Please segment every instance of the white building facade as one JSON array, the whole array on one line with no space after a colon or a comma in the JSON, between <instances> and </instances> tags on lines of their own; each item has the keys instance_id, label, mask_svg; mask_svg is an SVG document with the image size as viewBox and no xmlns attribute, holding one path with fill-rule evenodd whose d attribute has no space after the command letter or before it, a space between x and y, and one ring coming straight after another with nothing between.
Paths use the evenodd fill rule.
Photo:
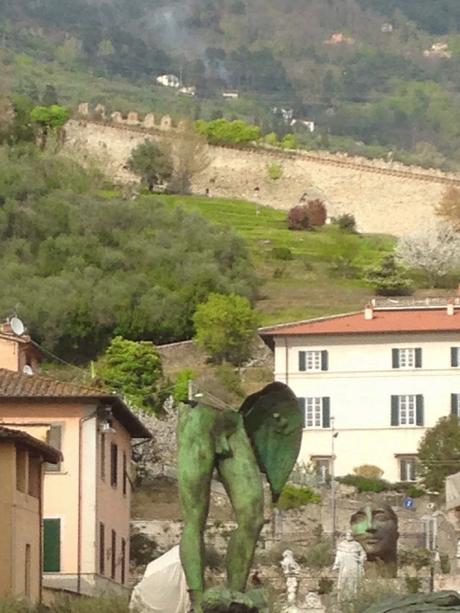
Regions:
<instances>
[{"instance_id":1,"label":"white building facade","mask_svg":"<svg viewBox=\"0 0 460 613\"><path fill-rule=\"evenodd\" d=\"M391 482L415 480L415 465L418 445L427 429L434 426L440 418L453 413L460 416L460 309L451 304L442 308L412 308L366 309L364 313L355 313L262 329L261 336L275 352L275 380L287 383L296 394L303 410L305 426L299 462L316 465L321 474L331 471L331 457L334 456L334 471L337 476L353 473L354 468L367 464L378 466L383 472L383 478Z\"/></svg>"}]
</instances>

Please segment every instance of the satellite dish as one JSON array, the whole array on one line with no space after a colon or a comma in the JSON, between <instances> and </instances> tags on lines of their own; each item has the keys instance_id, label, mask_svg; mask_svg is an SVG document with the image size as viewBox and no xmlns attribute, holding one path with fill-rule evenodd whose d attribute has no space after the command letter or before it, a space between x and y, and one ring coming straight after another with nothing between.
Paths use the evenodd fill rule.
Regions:
<instances>
[{"instance_id":1,"label":"satellite dish","mask_svg":"<svg viewBox=\"0 0 460 613\"><path fill-rule=\"evenodd\" d=\"M10 325L12 330L17 336L21 336L23 335L25 331L25 327L22 321L17 317L12 317L9 322Z\"/></svg>"},{"instance_id":2,"label":"satellite dish","mask_svg":"<svg viewBox=\"0 0 460 613\"><path fill-rule=\"evenodd\" d=\"M29 375L33 375L34 373L32 367L29 365L25 365L23 368L23 374Z\"/></svg>"}]
</instances>

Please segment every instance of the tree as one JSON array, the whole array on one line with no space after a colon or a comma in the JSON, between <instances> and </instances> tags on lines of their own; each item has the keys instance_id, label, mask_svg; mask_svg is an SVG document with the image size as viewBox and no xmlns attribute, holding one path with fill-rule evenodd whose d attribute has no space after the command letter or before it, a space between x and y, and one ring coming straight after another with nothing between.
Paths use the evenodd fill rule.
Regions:
<instances>
[{"instance_id":1,"label":"tree","mask_svg":"<svg viewBox=\"0 0 460 613\"><path fill-rule=\"evenodd\" d=\"M310 225L313 227L319 226L323 226L326 222L327 216L327 211L325 206L322 200L318 199L314 199L307 202L307 208Z\"/></svg>"},{"instance_id":2,"label":"tree","mask_svg":"<svg viewBox=\"0 0 460 613\"><path fill-rule=\"evenodd\" d=\"M136 409L142 411L160 413L164 397L160 392L163 381L163 374L160 356L152 342L136 342L117 336L112 341L102 357L98 362L96 368L98 374L104 383L112 390L120 394Z\"/></svg>"},{"instance_id":3,"label":"tree","mask_svg":"<svg viewBox=\"0 0 460 613\"><path fill-rule=\"evenodd\" d=\"M62 137L63 131L63 127L70 117L70 113L68 109L62 106L54 104L48 107L42 106L37 106L32 109L30 116L31 121L40 127L40 145L41 149L45 149L47 142L50 131L58 134L58 138Z\"/></svg>"},{"instance_id":4,"label":"tree","mask_svg":"<svg viewBox=\"0 0 460 613\"><path fill-rule=\"evenodd\" d=\"M394 255L391 254L384 257L378 265L367 270L366 278L367 282L371 285L378 295L385 296L399 296L410 295L413 291L413 284L407 275L407 271L403 267L398 264Z\"/></svg>"},{"instance_id":5,"label":"tree","mask_svg":"<svg viewBox=\"0 0 460 613\"><path fill-rule=\"evenodd\" d=\"M428 429L420 442L418 449L419 473L422 479L424 485L428 490L441 492L444 490L445 480L447 476L460 471L460 425L458 417L454 415L450 415L439 420L435 427Z\"/></svg>"},{"instance_id":6,"label":"tree","mask_svg":"<svg viewBox=\"0 0 460 613\"><path fill-rule=\"evenodd\" d=\"M54 86L50 84L47 84L42 99L42 104L47 107L58 104L58 97L57 92Z\"/></svg>"},{"instance_id":7,"label":"tree","mask_svg":"<svg viewBox=\"0 0 460 613\"><path fill-rule=\"evenodd\" d=\"M460 263L460 237L448 224L440 224L432 229L425 229L407 236L400 239L396 251L397 257L408 266L412 268L418 268L424 271L431 287L434 287L439 278L446 275Z\"/></svg>"},{"instance_id":8,"label":"tree","mask_svg":"<svg viewBox=\"0 0 460 613\"><path fill-rule=\"evenodd\" d=\"M309 213L307 205L296 205L289 210L287 218L288 228L290 230L307 230L310 226L310 220Z\"/></svg>"},{"instance_id":9,"label":"tree","mask_svg":"<svg viewBox=\"0 0 460 613\"><path fill-rule=\"evenodd\" d=\"M454 229L458 232L460 231L460 189L450 185L445 191L442 197L441 201L436 209L436 214L442 218L447 223L451 224Z\"/></svg>"},{"instance_id":10,"label":"tree","mask_svg":"<svg viewBox=\"0 0 460 613\"><path fill-rule=\"evenodd\" d=\"M236 365L240 365L249 357L251 344L255 336L258 324L258 317L246 298L233 294L229 295L211 294L206 302L198 306L193 318L195 326L195 342L208 352L215 361L221 363L226 360Z\"/></svg>"},{"instance_id":11,"label":"tree","mask_svg":"<svg viewBox=\"0 0 460 613\"><path fill-rule=\"evenodd\" d=\"M164 145L160 145L150 140L145 140L143 144L138 145L132 152L128 162L128 167L136 174L140 176L143 182L147 184L149 191L153 192L156 186L163 185L171 179L174 168L173 160L169 150Z\"/></svg>"},{"instance_id":12,"label":"tree","mask_svg":"<svg viewBox=\"0 0 460 613\"><path fill-rule=\"evenodd\" d=\"M175 193L184 194L189 193L191 181L195 175L205 170L210 165L210 160L207 143L205 138L196 132L191 124L185 124L181 131L174 140L173 147L174 169L170 185L170 189Z\"/></svg>"}]
</instances>

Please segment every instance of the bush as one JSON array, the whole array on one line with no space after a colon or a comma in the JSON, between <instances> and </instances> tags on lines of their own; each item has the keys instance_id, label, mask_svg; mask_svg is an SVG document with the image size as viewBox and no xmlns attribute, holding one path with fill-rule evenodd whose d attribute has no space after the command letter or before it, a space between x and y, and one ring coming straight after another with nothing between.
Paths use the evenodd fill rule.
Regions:
<instances>
[{"instance_id":1,"label":"bush","mask_svg":"<svg viewBox=\"0 0 460 613\"><path fill-rule=\"evenodd\" d=\"M284 261L288 261L293 260L294 257L290 248L286 247L274 247L271 252L272 257L276 259Z\"/></svg>"},{"instance_id":2,"label":"bush","mask_svg":"<svg viewBox=\"0 0 460 613\"><path fill-rule=\"evenodd\" d=\"M332 592L334 585L334 580L328 577L320 577L318 583L318 593L321 595L329 594Z\"/></svg>"},{"instance_id":3,"label":"bush","mask_svg":"<svg viewBox=\"0 0 460 613\"><path fill-rule=\"evenodd\" d=\"M315 569L319 569L332 566L334 554L331 541L322 541L308 547L305 556L305 565L310 568Z\"/></svg>"},{"instance_id":4,"label":"bush","mask_svg":"<svg viewBox=\"0 0 460 613\"><path fill-rule=\"evenodd\" d=\"M261 131L259 127L247 123L241 120L230 121L226 119L221 118L208 122L204 120L199 120L195 122L195 128L198 133L206 137L210 144L221 145L230 145L237 146L246 145L259 140L261 137Z\"/></svg>"},{"instance_id":5,"label":"bush","mask_svg":"<svg viewBox=\"0 0 460 613\"><path fill-rule=\"evenodd\" d=\"M175 401L178 402L183 402L188 399L188 395L189 381L194 378L194 374L193 370L189 369L182 369L177 375L173 386L173 390L172 394Z\"/></svg>"},{"instance_id":6,"label":"bush","mask_svg":"<svg viewBox=\"0 0 460 613\"><path fill-rule=\"evenodd\" d=\"M276 506L283 510L299 508L308 504L318 504L321 500L321 496L308 487L298 487L288 484L284 487Z\"/></svg>"},{"instance_id":7,"label":"bush","mask_svg":"<svg viewBox=\"0 0 460 613\"><path fill-rule=\"evenodd\" d=\"M364 477L357 475L345 475L347 476L335 478L339 483L356 487L359 492L372 492L376 493L390 490L390 484L386 481L382 479L378 478L370 478Z\"/></svg>"},{"instance_id":8,"label":"bush","mask_svg":"<svg viewBox=\"0 0 460 613\"><path fill-rule=\"evenodd\" d=\"M322 226L325 224L327 217L327 211L325 206L323 202L319 199L313 199L306 204L307 208L310 225L313 227L317 227Z\"/></svg>"},{"instance_id":9,"label":"bush","mask_svg":"<svg viewBox=\"0 0 460 613\"><path fill-rule=\"evenodd\" d=\"M335 222L339 228L343 231L355 233L356 231L356 221L354 215L346 213L339 216L335 219Z\"/></svg>"},{"instance_id":10,"label":"bush","mask_svg":"<svg viewBox=\"0 0 460 613\"><path fill-rule=\"evenodd\" d=\"M431 554L429 550L422 548L416 548L418 549L404 550L400 550L398 554L398 560L399 566L412 566L418 571L426 567L430 567L431 558Z\"/></svg>"},{"instance_id":11,"label":"bush","mask_svg":"<svg viewBox=\"0 0 460 613\"><path fill-rule=\"evenodd\" d=\"M412 498L416 498L424 495L425 491L420 487L414 483L410 482L398 482L390 486L396 491Z\"/></svg>"},{"instance_id":12,"label":"bush","mask_svg":"<svg viewBox=\"0 0 460 613\"><path fill-rule=\"evenodd\" d=\"M153 538L137 530L132 530L130 538L130 560L137 566L145 566L159 555L157 542Z\"/></svg>"},{"instance_id":13,"label":"bush","mask_svg":"<svg viewBox=\"0 0 460 613\"><path fill-rule=\"evenodd\" d=\"M298 147L298 142L297 138L294 134L290 133L287 133L283 138L280 144L283 149L297 149Z\"/></svg>"},{"instance_id":14,"label":"bush","mask_svg":"<svg viewBox=\"0 0 460 613\"><path fill-rule=\"evenodd\" d=\"M244 397L244 393L242 389L241 380L237 373L232 365L227 362L225 362L216 367L216 375L227 391L240 397Z\"/></svg>"},{"instance_id":15,"label":"bush","mask_svg":"<svg viewBox=\"0 0 460 613\"><path fill-rule=\"evenodd\" d=\"M288 226L288 230L306 230L311 227L308 206L306 205L298 205L293 207L289 210L287 218Z\"/></svg>"},{"instance_id":16,"label":"bush","mask_svg":"<svg viewBox=\"0 0 460 613\"><path fill-rule=\"evenodd\" d=\"M283 176L283 168L281 164L276 162L272 162L267 165L267 171L270 178L271 179L275 181L279 179Z\"/></svg>"},{"instance_id":17,"label":"bush","mask_svg":"<svg viewBox=\"0 0 460 613\"><path fill-rule=\"evenodd\" d=\"M371 479L380 479L384 473L384 471L378 467L373 465L362 465L353 469L354 474L360 477L363 477Z\"/></svg>"},{"instance_id":18,"label":"bush","mask_svg":"<svg viewBox=\"0 0 460 613\"><path fill-rule=\"evenodd\" d=\"M405 582L407 590L409 594L415 594L419 592L422 585L422 579L418 577L414 577L406 576L405 578Z\"/></svg>"}]
</instances>

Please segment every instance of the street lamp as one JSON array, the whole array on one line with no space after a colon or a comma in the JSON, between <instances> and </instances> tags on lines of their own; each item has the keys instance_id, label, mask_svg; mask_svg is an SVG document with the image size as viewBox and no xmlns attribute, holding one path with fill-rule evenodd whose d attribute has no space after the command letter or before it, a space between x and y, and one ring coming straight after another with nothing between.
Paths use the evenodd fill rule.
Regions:
<instances>
[{"instance_id":1,"label":"street lamp","mask_svg":"<svg viewBox=\"0 0 460 613\"><path fill-rule=\"evenodd\" d=\"M335 432L334 426L335 418L331 416L330 420L331 428L331 462L330 467L331 489L331 503L332 525L332 549L335 554L336 542L336 502L335 479L335 440L338 436L339 432Z\"/></svg>"}]
</instances>

